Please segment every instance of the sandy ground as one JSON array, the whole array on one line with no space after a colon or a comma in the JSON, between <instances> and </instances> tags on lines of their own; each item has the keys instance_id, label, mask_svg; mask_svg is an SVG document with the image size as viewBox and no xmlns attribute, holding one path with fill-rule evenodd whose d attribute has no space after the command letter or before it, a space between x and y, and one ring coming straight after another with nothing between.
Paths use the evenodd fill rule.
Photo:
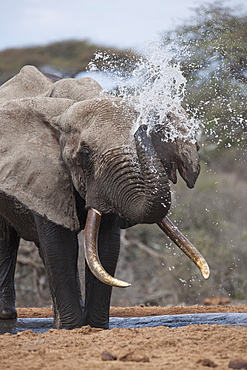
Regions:
<instances>
[{"instance_id":1,"label":"sandy ground","mask_svg":"<svg viewBox=\"0 0 247 370\"><path fill-rule=\"evenodd\" d=\"M92 329L88 326L70 331L53 329L43 334L36 334L29 330L17 333L16 335L6 334L0 336L0 369L32 370L37 369L83 369L167 369L171 370L204 369L211 367L219 369L247 369L247 328L241 327L232 327L213 325L191 325L186 327L173 329L165 327L129 329L121 329L115 328L111 330ZM247 312L247 305L227 306L208 306L172 307L167 308L157 307L145 307L111 308L111 315L120 317L153 315L220 312ZM28 308L18 310L19 317L48 317L52 315L51 309Z\"/></svg>"}]
</instances>

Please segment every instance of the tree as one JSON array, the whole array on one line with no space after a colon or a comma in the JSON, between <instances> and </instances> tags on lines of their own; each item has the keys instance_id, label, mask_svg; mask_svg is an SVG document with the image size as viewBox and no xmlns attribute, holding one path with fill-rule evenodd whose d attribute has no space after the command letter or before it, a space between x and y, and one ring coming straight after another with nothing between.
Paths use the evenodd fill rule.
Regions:
<instances>
[{"instance_id":1,"label":"tree","mask_svg":"<svg viewBox=\"0 0 247 370\"><path fill-rule=\"evenodd\" d=\"M80 72L85 71L90 61L94 56L95 52L100 49L102 52L106 52L120 64L127 67L133 63L136 57L134 53L126 50L111 49L107 48L107 49L91 43L86 40L68 40L64 41L56 42L43 46L37 46L22 48L17 48L7 49L0 52L0 85L18 73L23 66L28 64L33 65L40 69L42 71L55 73L62 77L75 77Z\"/></svg>"},{"instance_id":2,"label":"tree","mask_svg":"<svg viewBox=\"0 0 247 370\"><path fill-rule=\"evenodd\" d=\"M181 55L181 67L188 81L185 102L204 125L205 141L222 146L230 146L246 140L247 124L246 84L247 80L247 15L241 15L240 10L224 6L220 0L214 3L207 3L193 9L195 14L189 22L166 34L164 38L165 43L175 42Z\"/></svg>"}]
</instances>

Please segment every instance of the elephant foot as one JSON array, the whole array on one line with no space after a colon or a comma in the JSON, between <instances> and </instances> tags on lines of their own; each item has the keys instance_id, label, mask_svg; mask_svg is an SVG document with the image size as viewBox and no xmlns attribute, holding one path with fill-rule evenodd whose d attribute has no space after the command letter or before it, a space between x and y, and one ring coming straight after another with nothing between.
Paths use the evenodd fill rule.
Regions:
<instances>
[{"instance_id":1,"label":"elephant foot","mask_svg":"<svg viewBox=\"0 0 247 370\"><path fill-rule=\"evenodd\" d=\"M17 317L17 312L15 308L2 308L4 309L0 310L0 319L16 319Z\"/></svg>"},{"instance_id":2,"label":"elephant foot","mask_svg":"<svg viewBox=\"0 0 247 370\"><path fill-rule=\"evenodd\" d=\"M62 329L71 330L76 328L80 328L84 325L82 315L77 315L80 317L72 318L63 318L60 316L56 314L54 316L53 328L56 329Z\"/></svg>"},{"instance_id":3,"label":"elephant foot","mask_svg":"<svg viewBox=\"0 0 247 370\"><path fill-rule=\"evenodd\" d=\"M73 323L69 323L67 324L55 321L54 320L53 328L56 329L61 329L72 330L77 328L81 328L83 325L83 323L81 322Z\"/></svg>"},{"instance_id":4,"label":"elephant foot","mask_svg":"<svg viewBox=\"0 0 247 370\"><path fill-rule=\"evenodd\" d=\"M92 328L96 328L105 329L105 330L109 329L109 317L106 318L108 319L101 320L93 318L86 318L84 321L84 326L88 325L92 327Z\"/></svg>"}]
</instances>

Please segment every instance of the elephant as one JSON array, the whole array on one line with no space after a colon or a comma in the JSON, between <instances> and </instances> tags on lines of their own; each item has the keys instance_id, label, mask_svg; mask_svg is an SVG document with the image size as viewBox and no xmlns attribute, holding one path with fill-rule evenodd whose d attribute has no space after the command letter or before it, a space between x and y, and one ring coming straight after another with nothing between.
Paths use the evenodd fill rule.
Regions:
<instances>
[{"instance_id":1,"label":"elephant","mask_svg":"<svg viewBox=\"0 0 247 370\"><path fill-rule=\"evenodd\" d=\"M19 73L0 87L0 133L1 146L0 181L0 319L16 319L14 276L17 254L20 238L34 242L38 248L47 273L53 306L55 328L71 329L87 325L105 329L109 328L109 311L112 286L125 287L131 285L114 277L120 246L120 230L141 223L151 224L157 223L200 268L206 278L209 274L207 263L195 248L170 221L167 216L171 203L170 181L177 183L177 169L189 188L195 184L200 169L197 142L182 139L168 140L165 131L166 123L152 127L151 132L146 124L141 124L133 134L133 127L137 114L133 103L105 93L97 82L90 78L74 79L62 79L44 74L32 66L24 66ZM84 229L86 266L85 271L85 299L81 294L77 263L78 255L78 233ZM176 125L179 119L174 112L166 116L169 123Z\"/></svg>"}]
</instances>

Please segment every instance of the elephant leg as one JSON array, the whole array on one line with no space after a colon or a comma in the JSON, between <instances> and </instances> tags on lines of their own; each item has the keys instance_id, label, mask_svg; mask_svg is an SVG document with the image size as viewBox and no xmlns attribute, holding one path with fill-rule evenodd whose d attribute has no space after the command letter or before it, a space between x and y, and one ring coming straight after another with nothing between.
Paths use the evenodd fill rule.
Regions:
<instances>
[{"instance_id":1,"label":"elephant leg","mask_svg":"<svg viewBox=\"0 0 247 370\"><path fill-rule=\"evenodd\" d=\"M59 328L71 329L83 326L83 306L78 271L78 242L76 233L55 224L50 221L46 220L40 216L34 215L39 235L39 244L40 254L47 272L51 294L53 302L54 320L54 327Z\"/></svg>"},{"instance_id":2,"label":"elephant leg","mask_svg":"<svg viewBox=\"0 0 247 370\"><path fill-rule=\"evenodd\" d=\"M109 325L109 317L110 301L112 290L112 286L108 286L97 279L91 272L85 263L85 320L84 324L100 328L108 329ZM120 246L120 230L116 223L116 217L113 215L103 215L100 227L98 239L98 251L100 260L105 270L112 276L114 276L118 259Z\"/></svg>"},{"instance_id":3,"label":"elephant leg","mask_svg":"<svg viewBox=\"0 0 247 370\"><path fill-rule=\"evenodd\" d=\"M17 317L17 313L15 307L15 295L14 278L17 255L20 239L16 231L4 218L0 216L0 319L13 319Z\"/></svg>"}]
</instances>

